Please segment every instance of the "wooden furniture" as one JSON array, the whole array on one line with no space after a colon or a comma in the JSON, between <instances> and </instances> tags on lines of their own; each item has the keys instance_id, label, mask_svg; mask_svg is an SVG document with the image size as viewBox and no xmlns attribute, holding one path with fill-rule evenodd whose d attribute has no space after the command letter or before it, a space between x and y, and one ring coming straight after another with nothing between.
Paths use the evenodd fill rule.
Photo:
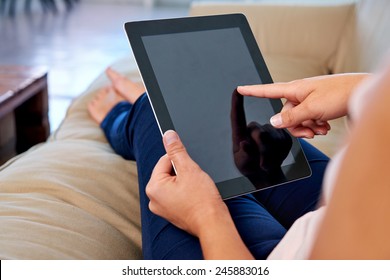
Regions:
<instances>
[{"instance_id":1,"label":"wooden furniture","mask_svg":"<svg viewBox=\"0 0 390 280\"><path fill-rule=\"evenodd\" d=\"M47 72L45 68L41 67L11 66L4 66L0 65L0 164L17 154L23 152L32 146L46 140L50 132L50 128L48 118L48 97Z\"/></svg>"}]
</instances>

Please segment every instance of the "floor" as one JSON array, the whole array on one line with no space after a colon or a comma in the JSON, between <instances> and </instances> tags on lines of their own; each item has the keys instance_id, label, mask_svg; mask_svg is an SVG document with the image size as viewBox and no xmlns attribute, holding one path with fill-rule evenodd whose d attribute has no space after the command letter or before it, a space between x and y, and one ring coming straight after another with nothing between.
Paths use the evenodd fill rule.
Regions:
<instances>
[{"instance_id":1,"label":"floor","mask_svg":"<svg viewBox=\"0 0 390 280\"><path fill-rule=\"evenodd\" d=\"M13 18L6 14L0 14L0 64L35 65L43 65L47 67L49 72L49 116L52 131L56 129L61 122L72 99L80 94L92 82L95 77L114 61L130 54L130 48L123 30L123 23L127 21L185 16L188 12L188 6L162 6L152 7L120 4L86 3L81 1L69 11L60 8L58 13L48 12L44 13L40 7L36 7L31 13L27 15L21 7Z\"/></svg>"}]
</instances>

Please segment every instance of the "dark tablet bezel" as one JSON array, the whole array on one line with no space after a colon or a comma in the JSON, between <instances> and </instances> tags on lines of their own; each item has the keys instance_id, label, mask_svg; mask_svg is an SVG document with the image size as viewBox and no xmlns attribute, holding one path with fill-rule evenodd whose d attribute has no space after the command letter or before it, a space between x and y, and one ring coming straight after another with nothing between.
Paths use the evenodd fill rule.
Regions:
<instances>
[{"instance_id":1,"label":"dark tablet bezel","mask_svg":"<svg viewBox=\"0 0 390 280\"><path fill-rule=\"evenodd\" d=\"M270 74L245 16L241 14L229 14L223 15L192 17L132 22L125 23L125 30L135 57L140 72L157 121L162 134L169 129L175 130L170 114L168 110L162 93L160 89L146 50L142 40L142 36L158 35L223 29L230 28L239 28L243 37L258 74L261 80L264 84L273 82ZM286 180L266 187L273 187L288 182L307 177L311 175L311 170L308 164L299 142L296 138L292 137L293 143L291 150L295 163L283 166L282 170ZM216 183L222 197L226 199L259 190L251 182L247 177L243 176L238 178ZM278 99L269 99L275 113L282 109L282 102Z\"/></svg>"}]
</instances>

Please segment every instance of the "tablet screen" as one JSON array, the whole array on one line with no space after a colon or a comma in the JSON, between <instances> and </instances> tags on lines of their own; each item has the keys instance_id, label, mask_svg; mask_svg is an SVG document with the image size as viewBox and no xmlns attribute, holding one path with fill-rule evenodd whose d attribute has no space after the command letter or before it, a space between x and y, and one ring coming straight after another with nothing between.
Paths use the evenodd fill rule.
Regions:
<instances>
[{"instance_id":1,"label":"tablet screen","mask_svg":"<svg viewBox=\"0 0 390 280\"><path fill-rule=\"evenodd\" d=\"M187 149L190 155L212 178L216 183L242 176L234 163L232 143L232 129L230 116L232 108L232 95L235 88L239 85L258 84L262 83L242 36L238 27L225 29L180 33L165 35L142 36L142 40L172 119L174 126L184 143L190 143ZM247 122L255 121L262 124L268 123L274 111L268 99L251 98L245 97L244 104ZM290 155L286 160L285 164L291 163L294 159Z\"/></svg>"},{"instance_id":2,"label":"tablet screen","mask_svg":"<svg viewBox=\"0 0 390 280\"><path fill-rule=\"evenodd\" d=\"M154 110L162 132L166 130L160 123L171 123L173 129L177 131L186 147L189 154L216 183L223 197L226 198L276 185L290 180L285 173L295 165L297 156L292 147L300 144L286 132L273 129L269 124L270 117L281 108L281 103L269 99L240 96L235 90L238 85L269 83L270 77L266 75L264 82L246 40L239 25L230 27L212 29L168 32L161 34L141 34L140 41L148 61L148 67L154 76L147 81L143 78ZM276 171L272 178L260 178L269 176L263 172L276 164L271 161L277 161ZM259 151L265 154L270 153L267 149L272 152L268 159L258 155ZM155 107L160 107L162 102L168 113L163 113ZM279 144L271 147L266 141ZM159 86L148 87L149 82ZM276 152L283 155L273 156Z\"/></svg>"}]
</instances>

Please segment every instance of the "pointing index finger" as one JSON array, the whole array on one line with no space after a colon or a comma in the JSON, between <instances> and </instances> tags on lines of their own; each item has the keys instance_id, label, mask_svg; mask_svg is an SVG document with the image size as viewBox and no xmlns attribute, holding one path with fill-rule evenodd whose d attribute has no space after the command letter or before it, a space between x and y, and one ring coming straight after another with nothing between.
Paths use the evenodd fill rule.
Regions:
<instances>
[{"instance_id":1,"label":"pointing index finger","mask_svg":"<svg viewBox=\"0 0 390 280\"><path fill-rule=\"evenodd\" d=\"M289 83L284 83L262 84L256 85L238 86L237 91L242 95L259 97L276 99L277 98L295 99L296 91L296 86L291 82Z\"/></svg>"}]
</instances>

